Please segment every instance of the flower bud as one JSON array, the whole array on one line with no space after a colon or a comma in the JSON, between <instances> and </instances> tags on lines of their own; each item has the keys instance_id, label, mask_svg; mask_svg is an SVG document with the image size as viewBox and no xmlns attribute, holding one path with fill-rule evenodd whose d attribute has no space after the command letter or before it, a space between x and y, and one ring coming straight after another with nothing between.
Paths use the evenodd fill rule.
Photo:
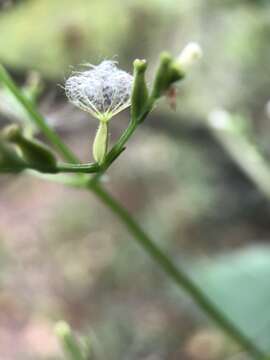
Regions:
<instances>
[{"instance_id":1,"label":"flower bud","mask_svg":"<svg viewBox=\"0 0 270 360\"><path fill-rule=\"evenodd\" d=\"M14 124L5 128L3 131L3 138L8 141L14 143L18 148L21 153L23 158L30 166L37 167L47 167L51 169L49 170L55 172L50 168L56 168L56 159L54 155L48 147L42 143L36 140L28 138L22 133L22 129L17 125Z\"/></svg>"},{"instance_id":2,"label":"flower bud","mask_svg":"<svg viewBox=\"0 0 270 360\"><path fill-rule=\"evenodd\" d=\"M147 68L147 61L143 60L136 59L133 64L134 66L134 79L132 92L131 99L131 116L133 120L137 120L143 112L148 101L148 91L145 79L145 72Z\"/></svg>"},{"instance_id":3,"label":"flower bud","mask_svg":"<svg viewBox=\"0 0 270 360\"><path fill-rule=\"evenodd\" d=\"M71 330L70 325L63 321L60 321L56 323L55 328L55 332L58 337L62 339L69 337L71 334Z\"/></svg>"},{"instance_id":4,"label":"flower bud","mask_svg":"<svg viewBox=\"0 0 270 360\"><path fill-rule=\"evenodd\" d=\"M184 73L186 73L194 64L196 62L202 57L202 50L198 43L192 42L188 44L187 44L185 48L182 51L177 59L176 63L179 67L180 70Z\"/></svg>"},{"instance_id":5,"label":"flower bud","mask_svg":"<svg viewBox=\"0 0 270 360\"><path fill-rule=\"evenodd\" d=\"M55 326L55 332L60 341L63 348L63 349L68 357L68 358L73 359L77 359L79 360L84 358L84 357L78 342L73 333L70 327L67 323L63 321L59 321Z\"/></svg>"},{"instance_id":6,"label":"flower bud","mask_svg":"<svg viewBox=\"0 0 270 360\"><path fill-rule=\"evenodd\" d=\"M169 88L170 84L170 67L173 61L173 60L172 56L168 53L167 52L163 52L160 57L160 61L159 65L154 82L154 84L152 93L152 97L156 99L158 98Z\"/></svg>"},{"instance_id":7,"label":"flower bud","mask_svg":"<svg viewBox=\"0 0 270 360\"><path fill-rule=\"evenodd\" d=\"M0 139L0 172L19 172L23 170L27 167L27 165L23 160L11 146L6 142Z\"/></svg>"},{"instance_id":8,"label":"flower bud","mask_svg":"<svg viewBox=\"0 0 270 360\"><path fill-rule=\"evenodd\" d=\"M106 121L100 121L98 129L94 140L93 147L93 156L96 162L100 165L102 165L104 161L107 152L108 142L108 122Z\"/></svg>"}]
</instances>

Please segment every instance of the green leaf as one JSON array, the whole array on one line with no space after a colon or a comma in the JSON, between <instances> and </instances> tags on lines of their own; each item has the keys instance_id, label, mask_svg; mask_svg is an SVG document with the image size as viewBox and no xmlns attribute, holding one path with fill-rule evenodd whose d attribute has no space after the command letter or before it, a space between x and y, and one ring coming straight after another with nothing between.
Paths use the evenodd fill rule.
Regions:
<instances>
[{"instance_id":1,"label":"green leaf","mask_svg":"<svg viewBox=\"0 0 270 360\"><path fill-rule=\"evenodd\" d=\"M262 351L270 351L270 252L270 247L252 247L248 249L219 257L214 261L202 265L197 264L194 273L194 277L204 291L225 313L228 317L232 319L237 327L257 344Z\"/></svg>"}]
</instances>

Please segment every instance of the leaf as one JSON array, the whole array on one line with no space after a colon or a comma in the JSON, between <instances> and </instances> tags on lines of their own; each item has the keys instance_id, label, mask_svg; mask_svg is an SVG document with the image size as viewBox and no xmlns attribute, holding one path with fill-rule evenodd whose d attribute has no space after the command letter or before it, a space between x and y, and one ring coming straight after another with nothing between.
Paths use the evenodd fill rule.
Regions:
<instances>
[{"instance_id":1,"label":"leaf","mask_svg":"<svg viewBox=\"0 0 270 360\"><path fill-rule=\"evenodd\" d=\"M235 325L254 341L261 350L270 351L270 251L270 247L262 246L260 247L251 247L245 250L238 251L234 253L221 256L214 261L203 264L197 264L193 275L200 286L209 296L233 321Z\"/></svg>"}]
</instances>

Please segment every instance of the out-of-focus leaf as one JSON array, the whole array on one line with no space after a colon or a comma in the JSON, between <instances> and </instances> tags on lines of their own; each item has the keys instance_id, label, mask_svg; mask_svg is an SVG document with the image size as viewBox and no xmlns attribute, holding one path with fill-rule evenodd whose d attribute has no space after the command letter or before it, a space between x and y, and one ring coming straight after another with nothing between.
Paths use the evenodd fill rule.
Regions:
<instances>
[{"instance_id":1,"label":"out-of-focus leaf","mask_svg":"<svg viewBox=\"0 0 270 360\"><path fill-rule=\"evenodd\" d=\"M270 351L270 252L270 247L253 247L243 251L239 251L235 253L221 256L211 263L207 262L204 264L196 265L194 272L194 277L198 283L215 303L224 311L245 334L251 337L262 350Z\"/></svg>"}]
</instances>

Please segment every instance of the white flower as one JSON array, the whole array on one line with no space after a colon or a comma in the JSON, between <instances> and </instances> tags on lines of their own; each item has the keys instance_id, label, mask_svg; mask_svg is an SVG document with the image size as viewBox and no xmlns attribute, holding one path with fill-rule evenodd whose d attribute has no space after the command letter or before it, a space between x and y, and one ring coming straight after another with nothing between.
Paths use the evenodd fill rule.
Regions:
<instances>
[{"instance_id":1,"label":"white flower","mask_svg":"<svg viewBox=\"0 0 270 360\"><path fill-rule=\"evenodd\" d=\"M202 50L199 44L198 44L194 42L189 42L186 46L182 51L177 59L178 64L179 63L181 70L185 72L196 62L202 57Z\"/></svg>"},{"instance_id":2,"label":"white flower","mask_svg":"<svg viewBox=\"0 0 270 360\"><path fill-rule=\"evenodd\" d=\"M133 80L133 76L124 71L119 69L116 62L105 60L96 66L88 64L89 69L83 72L75 73L66 81L65 88L66 94L71 103L83 110L91 114L96 118L102 121L106 121L126 108L130 106L130 100Z\"/></svg>"}]
</instances>

